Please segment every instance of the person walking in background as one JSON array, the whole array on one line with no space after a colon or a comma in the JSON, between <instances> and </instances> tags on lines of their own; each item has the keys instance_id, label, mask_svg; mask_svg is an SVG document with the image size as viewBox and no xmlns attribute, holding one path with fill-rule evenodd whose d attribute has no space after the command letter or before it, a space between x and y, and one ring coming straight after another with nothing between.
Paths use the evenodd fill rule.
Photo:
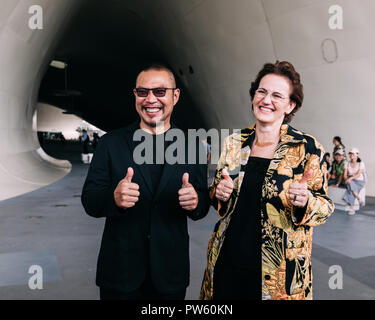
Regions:
<instances>
[{"instance_id":1,"label":"person walking in background","mask_svg":"<svg viewBox=\"0 0 375 320\"><path fill-rule=\"evenodd\" d=\"M363 161L358 157L360 151L356 148L352 148L349 153L350 161L346 163L345 168L344 174L344 178L345 184L347 189L342 199L349 205L346 209L349 215L355 215L355 202L357 199L359 204L363 203L363 200L361 200L359 194L362 189L365 185L365 165Z\"/></svg>"},{"instance_id":2,"label":"person walking in background","mask_svg":"<svg viewBox=\"0 0 375 320\"><path fill-rule=\"evenodd\" d=\"M81 158L82 162L87 164L87 163L91 162L89 160L89 150L90 140L87 130L83 129L82 132L82 134L80 138L82 146L82 154Z\"/></svg>"},{"instance_id":3,"label":"person walking in background","mask_svg":"<svg viewBox=\"0 0 375 320\"><path fill-rule=\"evenodd\" d=\"M209 136L208 135L206 143L207 157L207 163L209 164L211 160L211 137Z\"/></svg>"},{"instance_id":4,"label":"person walking in background","mask_svg":"<svg viewBox=\"0 0 375 320\"><path fill-rule=\"evenodd\" d=\"M324 161L324 150L321 144L312 136L295 129L288 124L302 105L303 97L303 87L298 74L290 62L267 63L258 74L250 89L253 113L256 120L255 124L226 138L213 181L209 189L211 203L217 210L220 218L209 241L207 256L208 260L201 288L200 299L254 299L297 300L312 299L312 285L311 252L313 227L323 224L333 211L334 207L333 202L329 199Z\"/></svg>"},{"instance_id":5,"label":"person walking in background","mask_svg":"<svg viewBox=\"0 0 375 320\"><path fill-rule=\"evenodd\" d=\"M92 145L92 149L95 150L97 146L98 142L100 138L97 132L94 132L93 135Z\"/></svg>"},{"instance_id":6,"label":"person walking in background","mask_svg":"<svg viewBox=\"0 0 375 320\"><path fill-rule=\"evenodd\" d=\"M202 141L203 145L205 146L206 152L206 157L208 166L207 175L207 180L209 177L209 167L211 159L211 137L209 136L208 135L207 139Z\"/></svg>"}]
</instances>

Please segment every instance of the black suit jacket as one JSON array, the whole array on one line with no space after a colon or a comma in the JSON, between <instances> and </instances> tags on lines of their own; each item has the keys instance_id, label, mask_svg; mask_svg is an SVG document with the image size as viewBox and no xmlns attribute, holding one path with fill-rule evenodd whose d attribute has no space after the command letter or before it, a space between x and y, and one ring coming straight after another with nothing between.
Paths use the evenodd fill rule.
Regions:
<instances>
[{"instance_id":1,"label":"black suit jacket","mask_svg":"<svg viewBox=\"0 0 375 320\"><path fill-rule=\"evenodd\" d=\"M187 229L187 216L194 220L202 219L207 213L209 208L209 202L207 186L207 164L176 164L172 165L165 163L158 188L153 196L150 177L144 165L137 165L133 159L133 134L139 127L137 122L128 127L116 130L105 135L100 139L91 163L83 188L81 200L88 215L95 217L106 217L106 221L98 261L96 282L98 286L128 292L135 290L140 287L145 277L146 269L150 266L151 276L156 287L161 293L170 293L185 289L189 283L189 237ZM138 183L140 194L139 200L133 208L125 209L117 207L114 200L114 191L119 182L126 176L128 167L132 167L134 171L132 182ZM185 172L189 173L189 181L194 187L199 197L198 207L193 211L183 210L179 203L178 192L182 185L182 177ZM198 156L198 148L194 146ZM186 154L190 151L186 148Z\"/></svg>"}]
</instances>

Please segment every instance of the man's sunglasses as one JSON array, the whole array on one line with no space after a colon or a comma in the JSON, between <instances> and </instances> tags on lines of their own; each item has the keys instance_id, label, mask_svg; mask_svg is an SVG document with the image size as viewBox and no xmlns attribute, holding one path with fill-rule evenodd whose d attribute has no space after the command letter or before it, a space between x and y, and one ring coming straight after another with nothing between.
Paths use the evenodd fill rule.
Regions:
<instances>
[{"instance_id":1,"label":"man's sunglasses","mask_svg":"<svg viewBox=\"0 0 375 320\"><path fill-rule=\"evenodd\" d=\"M163 97L166 95L166 91L169 90L174 90L178 88L140 88L135 88L134 90L138 97L143 97L143 98L148 96L150 90L152 91L154 96L157 97Z\"/></svg>"}]
</instances>

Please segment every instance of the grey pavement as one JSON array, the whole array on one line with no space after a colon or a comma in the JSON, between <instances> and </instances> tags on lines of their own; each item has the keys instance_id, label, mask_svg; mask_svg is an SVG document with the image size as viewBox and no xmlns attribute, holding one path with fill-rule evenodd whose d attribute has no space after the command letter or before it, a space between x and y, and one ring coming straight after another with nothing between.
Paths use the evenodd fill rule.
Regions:
<instances>
[{"instance_id":1,"label":"grey pavement","mask_svg":"<svg viewBox=\"0 0 375 320\"><path fill-rule=\"evenodd\" d=\"M71 173L58 182L27 194L0 202L0 299L99 299L98 289L95 284L96 263L105 219L96 219L86 215L80 203L81 188L89 166L79 163L79 149L73 149L67 146L60 150L48 145L50 155L69 159L73 165ZM349 299L375 299L375 239L373 230L375 230L375 207L370 204L358 212L355 216L347 216L344 211L337 210L324 225L314 229L312 260L314 279L314 299L342 300ZM206 262L207 243L218 217L212 206L207 216L203 220L189 222L191 269L191 276L186 299L197 299ZM36 272L29 268L36 265L43 268L43 289L30 289L29 283ZM329 283L337 273L329 273L337 265L343 272L343 289L331 289Z\"/></svg>"}]
</instances>

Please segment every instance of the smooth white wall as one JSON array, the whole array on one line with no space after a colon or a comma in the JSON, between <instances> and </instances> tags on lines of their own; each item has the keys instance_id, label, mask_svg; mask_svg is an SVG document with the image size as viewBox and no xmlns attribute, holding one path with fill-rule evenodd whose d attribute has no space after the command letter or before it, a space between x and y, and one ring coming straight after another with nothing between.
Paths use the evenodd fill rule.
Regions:
<instances>
[{"instance_id":1,"label":"smooth white wall","mask_svg":"<svg viewBox=\"0 0 375 320\"><path fill-rule=\"evenodd\" d=\"M0 115L0 200L4 199L37 189L61 178L69 172L71 167L70 162L47 160L41 151L33 124L33 116L36 108L37 96L41 79L51 59L51 55L64 27L80 2L75 0L2 0L0 14ZM29 20L32 15L28 13L31 5L40 5L43 9L43 30L33 30L29 28Z\"/></svg>"}]
</instances>

